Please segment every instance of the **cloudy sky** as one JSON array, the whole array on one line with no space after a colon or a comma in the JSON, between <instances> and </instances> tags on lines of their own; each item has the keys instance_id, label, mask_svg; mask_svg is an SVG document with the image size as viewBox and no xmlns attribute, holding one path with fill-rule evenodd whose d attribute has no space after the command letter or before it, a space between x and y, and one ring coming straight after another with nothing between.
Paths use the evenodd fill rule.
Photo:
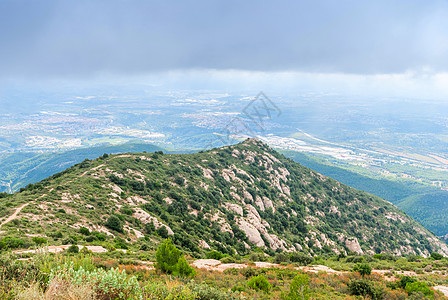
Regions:
<instances>
[{"instance_id":1,"label":"cloudy sky","mask_svg":"<svg viewBox=\"0 0 448 300\"><path fill-rule=\"evenodd\" d=\"M212 1L137 1L105 1L0 0L0 80L87 80L105 75L120 78L161 74L166 77L194 74L200 81L201 75L226 80L240 78L251 81L257 80L292 84L299 80L307 80L315 85L338 85L348 89L354 83L375 89L383 84L402 89L418 89L420 93L446 93L448 66L448 1L381 0L373 1L347 0L311 1Z\"/></svg>"}]
</instances>

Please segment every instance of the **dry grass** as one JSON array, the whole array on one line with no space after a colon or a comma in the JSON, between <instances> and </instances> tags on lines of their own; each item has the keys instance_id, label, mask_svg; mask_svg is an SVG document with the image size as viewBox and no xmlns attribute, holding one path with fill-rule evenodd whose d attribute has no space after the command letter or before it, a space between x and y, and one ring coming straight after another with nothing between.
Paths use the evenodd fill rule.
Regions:
<instances>
[{"instance_id":1,"label":"dry grass","mask_svg":"<svg viewBox=\"0 0 448 300\"><path fill-rule=\"evenodd\" d=\"M91 286L87 285L74 285L70 283L54 279L50 283L45 293L40 287L38 283L33 283L30 287L20 290L17 295L16 299L21 300L27 300L31 299L36 300L92 300L96 299L96 295L94 290Z\"/></svg>"}]
</instances>

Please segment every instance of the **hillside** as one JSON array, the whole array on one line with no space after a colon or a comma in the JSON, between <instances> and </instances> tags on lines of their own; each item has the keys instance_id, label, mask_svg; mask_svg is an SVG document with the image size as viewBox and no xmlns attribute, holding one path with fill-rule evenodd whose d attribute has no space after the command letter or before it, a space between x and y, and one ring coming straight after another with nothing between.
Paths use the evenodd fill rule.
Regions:
<instances>
[{"instance_id":1,"label":"hillside","mask_svg":"<svg viewBox=\"0 0 448 300\"><path fill-rule=\"evenodd\" d=\"M240 144L193 154L164 154L159 151L152 153L107 155L91 161L87 160L28 188L22 192L0 199L2 220L1 237L20 238L19 247L31 245L31 239L37 236L45 238L51 244L84 243L118 247L127 243L135 243L150 249L162 238L171 236L175 244L197 257L205 247L231 254L247 252L249 248L268 247L267 253L277 250L298 251L313 254L328 252L345 253L351 252L366 253L390 252L398 255L417 254L426 256L435 251L448 255L448 247L422 226L389 203L375 196L351 188L292 161L257 140L250 139Z\"/></svg>"},{"instance_id":2,"label":"hillside","mask_svg":"<svg viewBox=\"0 0 448 300\"><path fill-rule=\"evenodd\" d=\"M42 180L56 173L63 171L74 164L82 162L85 158L93 159L105 153L140 152L146 151L151 152L163 149L153 145L141 142L133 142L116 145L109 145L90 147L67 151L42 153L34 152L21 152L0 154L0 192L9 192L9 188L8 183L10 183L11 190L14 192L30 183L34 183Z\"/></svg>"},{"instance_id":3,"label":"hillside","mask_svg":"<svg viewBox=\"0 0 448 300\"><path fill-rule=\"evenodd\" d=\"M399 208L418 221L426 228L439 236L443 236L448 235L448 219L445 217L448 210L448 191L442 191L437 187L425 185L415 180L394 181L386 178L373 178L359 174L354 171L350 171L340 167L331 165L322 160L299 152L291 151L279 151L284 155L303 165L352 187L371 193L391 202Z\"/></svg>"}]
</instances>

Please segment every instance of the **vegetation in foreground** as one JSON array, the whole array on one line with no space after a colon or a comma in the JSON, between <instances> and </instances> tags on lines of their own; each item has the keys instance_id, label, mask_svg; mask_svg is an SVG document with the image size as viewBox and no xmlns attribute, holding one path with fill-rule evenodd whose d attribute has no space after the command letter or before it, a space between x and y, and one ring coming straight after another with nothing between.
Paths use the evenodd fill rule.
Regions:
<instances>
[{"instance_id":1,"label":"vegetation in foreground","mask_svg":"<svg viewBox=\"0 0 448 300\"><path fill-rule=\"evenodd\" d=\"M114 251L100 254L96 254L83 250L78 253L71 253L68 249L64 253L56 254L40 251L35 254L18 254L4 251L0 257L0 299L249 299L360 299L359 297L366 299L446 299L443 295L431 288L436 285L448 284L448 258L441 258L436 252L431 258L413 257L395 257L391 255L357 256L330 256L312 258L300 253L278 253L272 257L267 257L256 251L243 257L233 257L214 251L208 252L207 257L221 257L221 261L243 263L249 267L240 269L231 268L221 272L192 268L188 263L192 258L186 257L168 239L159 245L157 251L148 251L146 260L138 259L142 253L126 253ZM307 264L322 264L345 272L334 274L305 272L297 268ZM256 268L252 260L260 259L281 264L279 266L267 268ZM400 271L409 270L426 264L426 269L411 276L398 275ZM372 268L389 270L385 277L373 272Z\"/></svg>"}]
</instances>

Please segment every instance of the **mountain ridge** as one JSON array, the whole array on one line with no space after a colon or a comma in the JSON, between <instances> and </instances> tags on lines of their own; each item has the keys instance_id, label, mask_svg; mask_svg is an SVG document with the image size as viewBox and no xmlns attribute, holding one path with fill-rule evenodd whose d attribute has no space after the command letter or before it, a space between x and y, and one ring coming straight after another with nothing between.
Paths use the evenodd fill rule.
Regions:
<instances>
[{"instance_id":1,"label":"mountain ridge","mask_svg":"<svg viewBox=\"0 0 448 300\"><path fill-rule=\"evenodd\" d=\"M279 251L301 251L313 255L328 252L344 253L355 252L359 254L387 252L397 255L408 255L413 254L427 256L432 252L438 252L448 255L448 247L430 232L390 203L375 196L351 188L300 165L282 155L255 139L248 139L242 143L193 154L164 154L159 151L152 153L106 155L93 161L87 160L29 187L23 192L1 199L2 221L14 212L11 208L29 203L19 214L17 219L3 226L0 236L30 236L41 235L54 244L65 242L108 244L123 240L130 244L152 247L162 238L170 236L177 245L196 256L209 248L230 254L246 252L257 247L263 248L266 252ZM121 226L115 228L108 223L113 216ZM85 236L78 234L81 227L87 228L91 234Z\"/></svg>"}]
</instances>

